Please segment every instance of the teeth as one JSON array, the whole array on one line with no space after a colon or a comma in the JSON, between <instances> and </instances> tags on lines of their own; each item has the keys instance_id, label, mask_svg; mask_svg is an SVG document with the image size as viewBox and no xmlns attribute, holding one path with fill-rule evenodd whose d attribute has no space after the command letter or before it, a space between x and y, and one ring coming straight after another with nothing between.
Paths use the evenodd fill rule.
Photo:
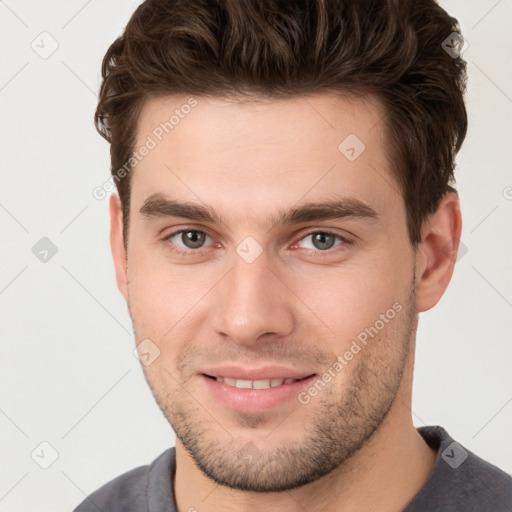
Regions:
<instances>
[{"instance_id":1,"label":"teeth","mask_svg":"<svg viewBox=\"0 0 512 512\"><path fill-rule=\"evenodd\" d=\"M253 381L247 381L252 383L251 384L250 388L251 387L254 389L266 389L270 387L270 381L268 380L257 380Z\"/></svg>"},{"instance_id":2,"label":"teeth","mask_svg":"<svg viewBox=\"0 0 512 512\"><path fill-rule=\"evenodd\" d=\"M252 388L252 381L248 380L237 379L235 385L238 388Z\"/></svg>"},{"instance_id":3,"label":"teeth","mask_svg":"<svg viewBox=\"0 0 512 512\"><path fill-rule=\"evenodd\" d=\"M296 381L298 379L289 378L285 379L257 380L252 381L250 380L239 379L235 379L227 377L216 377L217 382L222 382L228 385L243 389L267 389L267 388L279 386L283 384L288 384Z\"/></svg>"}]
</instances>

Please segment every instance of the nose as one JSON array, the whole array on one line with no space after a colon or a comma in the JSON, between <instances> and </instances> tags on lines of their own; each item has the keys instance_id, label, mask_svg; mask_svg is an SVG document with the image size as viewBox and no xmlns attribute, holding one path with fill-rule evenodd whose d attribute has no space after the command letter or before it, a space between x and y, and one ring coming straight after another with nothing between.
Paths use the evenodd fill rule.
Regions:
<instances>
[{"instance_id":1,"label":"nose","mask_svg":"<svg viewBox=\"0 0 512 512\"><path fill-rule=\"evenodd\" d=\"M249 263L236 253L233 258L233 265L230 271L215 289L215 293L212 299L214 310L211 317L214 330L218 334L228 337L237 344L249 346L261 343L263 337L272 335L272 338L286 336L293 332L295 321L293 307L293 293L276 274L271 265L267 255L264 251L256 260Z\"/></svg>"}]
</instances>

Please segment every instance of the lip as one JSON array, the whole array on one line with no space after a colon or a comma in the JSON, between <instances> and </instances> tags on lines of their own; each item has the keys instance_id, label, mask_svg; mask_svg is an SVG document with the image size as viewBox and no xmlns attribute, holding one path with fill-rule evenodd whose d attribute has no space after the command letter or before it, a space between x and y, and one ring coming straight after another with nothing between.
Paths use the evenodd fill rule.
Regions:
<instances>
[{"instance_id":1,"label":"lip","mask_svg":"<svg viewBox=\"0 0 512 512\"><path fill-rule=\"evenodd\" d=\"M254 389L238 388L216 380L208 376L211 373L198 375L206 389L207 394L211 396L215 401L232 410L245 413L260 413L276 409L292 400L297 401L298 394L312 382L317 377L316 373L301 377L297 372L293 373L289 368L288 376L270 369L267 373L260 370L256 373L238 368L239 372L235 376L233 372L219 373L218 376L225 376L249 380L260 380L275 378L302 378L294 382L264 389ZM251 377L247 375L257 375ZM299 375L299 377L292 376Z\"/></svg>"},{"instance_id":2,"label":"lip","mask_svg":"<svg viewBox=\"0 0 512 512\"><path fill-rule=\"evenodd\" d=\"M306 371L275 365L270 365L254 368L243 367L232 365L223 365L203 369L200 373L215 377L229 377L237 379L251 380L282 379L292 378L295 379L302 379L315 373L311 371Z\"/></svg>"}]
</instances>

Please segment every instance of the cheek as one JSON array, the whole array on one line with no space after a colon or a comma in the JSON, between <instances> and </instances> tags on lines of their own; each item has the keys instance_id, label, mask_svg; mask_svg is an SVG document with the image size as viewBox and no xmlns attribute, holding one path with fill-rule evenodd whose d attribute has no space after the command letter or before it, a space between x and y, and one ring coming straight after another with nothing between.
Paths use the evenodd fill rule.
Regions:
<instances>
[{"instance_id":1,"label":"cheek","mask_svg":"<svg viewBox=\"0 0 512 512\"><path fill-rule=\"evenodd\" d=\"M142 339L149 338L159 345L165 334L177 320L179 312L175 307L177 299L180 295L176 288L176 283L171 284L164 274L165 267L150 260L148 256L132 251L128 260L128 285L130 314L138 341Z\"/></svg>"},{"instance_id":2,"label":"cheek","mask_svg":"<svg viewBox=\"0 0 512 512\"><path fill-rule=\"evenodd\" d=\"M364 263L360 261L333 268L319 267L301 271L297 286L297 294L317 316L321 321L329 327L337 345L336 350L341 350L362 332L379 322L377 327L381 326L380 315L385 315L387 319L400 317L395 314L397 309L404 310L411 290L412 268L407 261L397 263L394 254L380 253L379 257L375 257ZM386 322L386 328L395 322Z\"/></svg>"},{"instance_id":3,"label":"cheek","mask_svg":"<svg viewBox=\"0 0 512 512\"><path fill-rule=\"evenodd\" d=\"M194 317L198 303L205 297L208 291L217 278L217 270L199 266L176 265L162 260L158 255L149 250L134 252L131 256L128 267L128 281L130 313L138 339L150 338L166 347L184 337L184 331L190 328L190 323Z\"/></svg>"}]
</instances>

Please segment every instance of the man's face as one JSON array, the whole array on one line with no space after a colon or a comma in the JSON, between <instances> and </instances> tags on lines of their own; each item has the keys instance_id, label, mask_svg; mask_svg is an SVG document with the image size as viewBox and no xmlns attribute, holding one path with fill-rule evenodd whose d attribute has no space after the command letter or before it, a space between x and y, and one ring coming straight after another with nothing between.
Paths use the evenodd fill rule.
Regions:
<instances>
[{"instance_id":1,"label":"man's face","mask_svg":"<svg viewBox=\"0 0 512 512\"><path fill-rule=\"evenodd\" d=\"M127 285L120 286L127 299L136 337L151 364L142 366L158 404L202 472L219 483L238 489L261 491L285 490L317 479L348 459L380 427L398 392L415 323L414 294L414 252L408 239L403 202L385 156L383 112L376 101L318 95L256 104L197 98L197 106L180 110L182 115L168 134L156 129L189 99L180 97L150 100L139 117L137 148L147 143L149 135L157 144L133 170L128 243ZM213 218L163 215L172 212L166 200L208 209ZM341 216L325 216L317 207L302 215L290 215L308 203L342 203Z\"/></svg>"}]
</instances>

